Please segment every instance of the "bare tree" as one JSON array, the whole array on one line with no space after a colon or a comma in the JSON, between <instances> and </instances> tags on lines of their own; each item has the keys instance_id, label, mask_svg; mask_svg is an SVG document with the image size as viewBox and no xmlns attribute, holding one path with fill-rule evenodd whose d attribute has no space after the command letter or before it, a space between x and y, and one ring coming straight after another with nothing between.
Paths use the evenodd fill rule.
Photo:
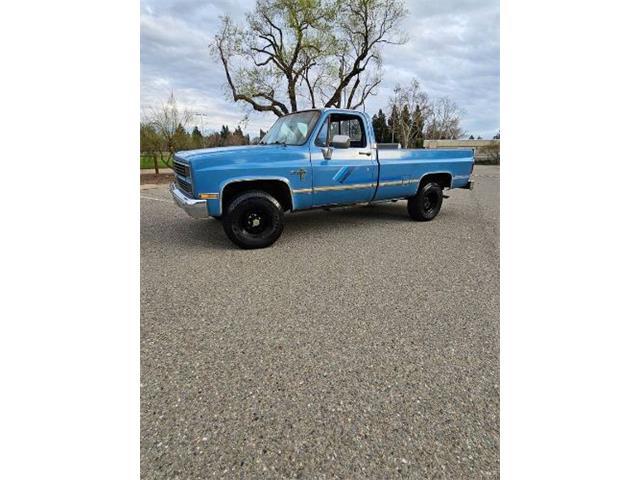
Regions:
<instances>
[{"instance_id":1,"label":"bare tree","mask_svg":"<svg viewBox=\"0 0 640 480\"><path fill-rule=\"evenodd\" d=\"M415 78L409 85L404 87L397 85L394 89L394 95L389 102L389 108L394 118L392 123L393 135L395 139L405 148L414 146L417 138L423 135L424 119L432 115L432 107L429 101L428 95L422 90L418 81Z\"/></svg>"},{"instance_id":2,"label":"bare tree","mask_svg":"<svg viewBox=\"0 0 640 480\"><path fill-rule=\"evenodd\" d=\"M151 109L148 115L148 122L157 132L163 141L165 151L169 153L169 157L165 160L163 155L160 156L162 161L166 166L170 166L169 161L173 159L175 152L181 149L188 148L189 141L189 137L185 130L191 125L193 117L192 112L187 109L179 109L175 96L172 91L167 101L159 107Z\"/></svg>"},{"instance_id":3,"label":"bare tree","mask_svg":"<svg viewBox=\"0 0 640 480\"><path fill-rule=\"evenodd\" d=\"M436 100L431 112L427 117L426 124L426 138L431 139L456 139L462 137L465 133L460 125L460 120L464 112L459 108L455 102L448 97L441 97Z\"/></svg>"},{"instance_id":4,"label":"bare tree","mask_svg":"<svg viewBox=\"0 0 640 480\"><path fill-rule=\"evenodd\" d=\"M350 108L360 107L380 83L381 47L386 44L404 42L397 34L399 22L407 14L402 0L352 0L346 3L335 0L258 0L254 12L247 15L244 27L234 24L229 17L222 17L222 26L210 45L210 53L222 63L232 100L243 102L255 110L281 116L307 106L343 106Z\"/></svg>"}]
</instances>

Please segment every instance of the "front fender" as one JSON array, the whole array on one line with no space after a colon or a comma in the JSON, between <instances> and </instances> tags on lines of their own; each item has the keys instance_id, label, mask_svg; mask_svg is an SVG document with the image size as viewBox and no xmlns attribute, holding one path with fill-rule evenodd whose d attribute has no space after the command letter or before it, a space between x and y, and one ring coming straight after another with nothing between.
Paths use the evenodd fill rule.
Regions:
<instances>
[{"instance_id":1,"label":"front fender","mask_svg":"<svg viewBox=\"0 0 640 480\"><path fill-rule=\"evenodd\" d=\"M302 195L312 189L312 171L310 167L308 147L278 146L262 146L234 150L230 147L202 153L192 159L192 167L195 183L195 189L199 199L206 199L209 213L213 216L219 216L223 213L222 209L226 187L233 184L251 181L262 181L281 182L282 189L288 192L292 209L305 208L305 200L309 200L309 194ZM306 174L298 175L300 169L306 170Z\"/></svg>"}]
</instances>

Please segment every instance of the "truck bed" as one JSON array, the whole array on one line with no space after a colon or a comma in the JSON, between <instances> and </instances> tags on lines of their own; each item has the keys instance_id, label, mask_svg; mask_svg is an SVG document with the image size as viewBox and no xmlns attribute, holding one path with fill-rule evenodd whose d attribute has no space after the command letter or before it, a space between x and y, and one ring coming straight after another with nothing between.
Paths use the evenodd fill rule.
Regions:
<instances>
[{"instance_id":1,"label":"truck bed","mask_svg":"<svg viewBox=\"0 0 640 480\"><path fill-rule=\"evenodd\" d=\"M468 184L472 172L474 161L474 151L469 149L454 149L440 150L418 149L378 149L376 153L378 162L379 174L378 188L373 200L380 200L414 195L421 180L427 174L441 174L450 175L450 188L460 188Z\"/></svg>"}]
</instances>

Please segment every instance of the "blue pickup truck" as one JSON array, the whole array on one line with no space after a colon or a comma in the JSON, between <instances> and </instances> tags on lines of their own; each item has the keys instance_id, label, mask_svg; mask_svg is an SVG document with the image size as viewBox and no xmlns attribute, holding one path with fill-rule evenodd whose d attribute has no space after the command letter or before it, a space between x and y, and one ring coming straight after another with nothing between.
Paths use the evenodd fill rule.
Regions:
<instances>
[{"instance_id":1,"label":"blue pickup truck","mask_svg":"<svg viewBox=\"0 0 640 480\"><path fill-rule=\"evenodd\" d=\"M284 225L284 212L407 199L408 214L415 221L429 221L436 217L442 205L444 189L457 188L472 189L470 178L474 164L473 151L464 149L448 150L402 149L377 144L369 116L363 112L340 109L313 109L293 113L279 118L257 145L206 149L178 152L174 158L175 181L170 188L175 202L195 219L213 217L222 221L225 232L231 241L243 248L262 248L273 244L281 235Z\"/></svg>"}]
</instances>

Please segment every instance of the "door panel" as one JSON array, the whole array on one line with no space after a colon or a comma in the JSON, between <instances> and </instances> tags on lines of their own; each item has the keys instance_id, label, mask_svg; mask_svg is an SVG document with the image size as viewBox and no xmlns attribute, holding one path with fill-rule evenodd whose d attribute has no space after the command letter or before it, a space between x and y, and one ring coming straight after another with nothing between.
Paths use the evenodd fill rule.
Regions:
<instances>
[{"instance_id":1,"label":"door panel","mask_svg":"<svg viewBox=\"0 0 640 480\"><path fill-rule=\"evenodd\" d=\"M363 119L358 115L332 115L330 126L324 125L320 130L318 137L322 139L322 135L328 134L326 141L319 140L313 143L310 150L313 175L313 206L336 204L347 204L371 201L375 190L377 178L377 165L374 153L365 134ZM350 148L332 148L331 159L325 160L322 150L334 134L350 134L353 141ZM360 120L354 123L348 120Z\"/></svg>"}]
</instances>

